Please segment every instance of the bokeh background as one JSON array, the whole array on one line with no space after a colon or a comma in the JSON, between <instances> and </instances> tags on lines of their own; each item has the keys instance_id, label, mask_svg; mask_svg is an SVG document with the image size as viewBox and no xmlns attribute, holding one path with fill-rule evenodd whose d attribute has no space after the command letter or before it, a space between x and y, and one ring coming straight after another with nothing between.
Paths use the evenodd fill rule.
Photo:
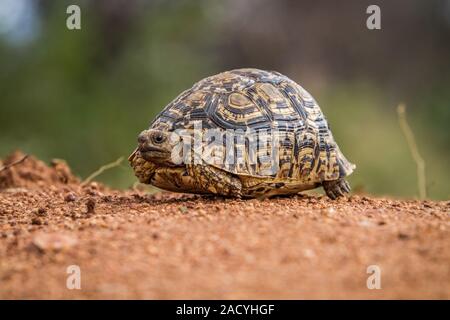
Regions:
<instances>
[{"instance_id":1,"label":"bokeh background","mask_svg":"<svg viewBox=\"0 0 450 320\"><path fill-rule=\"evenodd\" d=\"M237 0L172 1L106 0L86 1L0 0L0 158L18 148L48 161L53 158L65 158L78 176L84 178L101 166L123 156L127 157L135 147L137 134L146 127L162 108L183 90L204 77L232 68L251 67L280 71L301 84L316 98L331 124L334 135L344 153L358 167L350 180L355 189L369 193L414 198L418 195L416 167L397 119L396 107L401 101L407 105L407 117L426 165L428 197L435 199L448 199L450 192L449 144L450 96L450 0L351 1ZM125 161L121 166L104 173L98 179L115 187L127 188L137 180ZM66 9L69 4L78 4L81 8L82 29L73 31L66 29ZM381 6L381 30L371 31L366 28L366 9L371 3Z\"/></svg>"}]
</instances>

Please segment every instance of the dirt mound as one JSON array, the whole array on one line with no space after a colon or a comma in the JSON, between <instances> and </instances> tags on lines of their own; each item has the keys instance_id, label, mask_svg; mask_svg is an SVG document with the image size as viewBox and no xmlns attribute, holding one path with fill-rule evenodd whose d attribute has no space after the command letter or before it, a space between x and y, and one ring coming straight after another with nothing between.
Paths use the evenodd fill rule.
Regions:
<instances>
[{"instance_id":1,"label":"dirt mound","mask_svg":"<svg viewBox=\"0 0 450 320\"><path fill-rule=\"evenodd\" d=\"M79 179L72 174L71 170L65 161L57 159L52 160L50 166L46 165L43 161L39 160L32 156L26 156L23 152L17 151L6 157L2 162L0 159L0 189L18 188L22 187L27 188L33 188L51 185L62 185L75 184L79 183Z\"/></svg>"}]
</instances>

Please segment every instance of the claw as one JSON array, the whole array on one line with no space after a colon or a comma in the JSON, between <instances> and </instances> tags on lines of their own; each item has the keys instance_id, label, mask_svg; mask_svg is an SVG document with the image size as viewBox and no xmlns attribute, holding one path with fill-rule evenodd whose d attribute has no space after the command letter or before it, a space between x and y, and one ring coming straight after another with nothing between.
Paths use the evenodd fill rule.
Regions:
<instances>
[{"instance_id":1,"label":"claw","mask_svg":"<svg viewBox=\"0 0 450 320\"><path fill-rule=\"evenodd\" d=\"M344 193L339 185L336 185L335 190L334 188L334 192L338 197L343 196L344 196Z\"/></svg>"},{"instance_id":2,"label":"claw","mask_svg":"<svg viewBox=\"0 0 450 320\"><path fill-rule=\"evenodd\" d=\"M337 197L336 196L332 190L327 190L326 193L328 196L329 197L333 200L335 200Z\"/></svg>"},{"instance_id":3,"label":"claw","mask_svg":"<svg viewBox=\"0 0 450 320\"><path fill-rule=\"evenodd\" d=\"M344 190L346 193L350 193L351 189L349 183L347 181L343 180L341 185Z\"/></svg>"}]
</instances>

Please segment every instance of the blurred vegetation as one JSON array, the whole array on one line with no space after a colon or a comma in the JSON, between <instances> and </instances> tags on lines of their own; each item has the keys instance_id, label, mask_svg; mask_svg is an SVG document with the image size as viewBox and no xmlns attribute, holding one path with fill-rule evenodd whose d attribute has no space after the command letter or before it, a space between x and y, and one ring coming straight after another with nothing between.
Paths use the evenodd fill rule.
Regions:
<instances>
[{"instance_id":1,"label":"blurred vegetation","mask_svg":"<svg viewBox=\"0 0 450 320\"><path fill-rule=\"evenodd\" d=\"M350 180L353 186L368 193L410 197L418 196L415 165L397 120L395 108L400 101L408 105L407 116L426 164L428 194L430 198L448 199L450 187L449 149L450 137L448 126L450 118L450 75L449 56L450 13L441 19L433 19L440 11L439 2L409 1L406 10L398 10L386 2L382 3L382 31L368 31L365 27L365 1L350 1L344 6L332 5L328 2L256 1L241 2L237 1L57 1L12 0L29 4L35 2L34 15L38 21L28 40L17 43L11 30L0 30L0 158L17 148L48 161L52 158L65 158L78 176L86 177L104 164L131 153L136 144L136 137L165 105L181 92L203 77L229 69L241 67L253 67L280 71L301 84L317 99L330 123L335 137L347 158L358 165ZM121 166L103 174L98 180L117 187L127 188L137 180L125 162ZM66 6L75 3L80 5L82 12L82 30L71 31L66 28Z\"/></svg>"}]
</instances>

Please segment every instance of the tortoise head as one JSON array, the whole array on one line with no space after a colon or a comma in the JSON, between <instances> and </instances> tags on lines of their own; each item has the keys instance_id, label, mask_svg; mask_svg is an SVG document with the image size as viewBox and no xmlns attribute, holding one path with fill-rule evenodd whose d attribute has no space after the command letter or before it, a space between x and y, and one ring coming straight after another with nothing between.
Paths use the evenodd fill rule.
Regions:
<instances>
[{"instance_id":1,"label":"tortoise head","mask_svg":"<svg viewBox=\"0 0 450 320\"><path fill-rule=\"evenodd\" d=\"M170 132L154 129L149 129L141 132L138 137L138 146L128 159L136 175L142 183L150 183L150 181L153 177L157 169L163 167L171 167L176 165L172 161L171 155L176 143L172 141Z\"/></svg>"},{"instance_id":2,"label":"tortoise head","mask_svg":"<svg viewBox=\"0 0 450 320\"><path fill-rule=\"evenodd\" d=\"M170 133L162 130L154 129L149 129L141 132L138 137L138 149L142 157L143 158L148 161L161 164L165 163L170 165L171 161L171 154L174 147L173 141L171 139Z\"/></svg>"}]
</instances>

